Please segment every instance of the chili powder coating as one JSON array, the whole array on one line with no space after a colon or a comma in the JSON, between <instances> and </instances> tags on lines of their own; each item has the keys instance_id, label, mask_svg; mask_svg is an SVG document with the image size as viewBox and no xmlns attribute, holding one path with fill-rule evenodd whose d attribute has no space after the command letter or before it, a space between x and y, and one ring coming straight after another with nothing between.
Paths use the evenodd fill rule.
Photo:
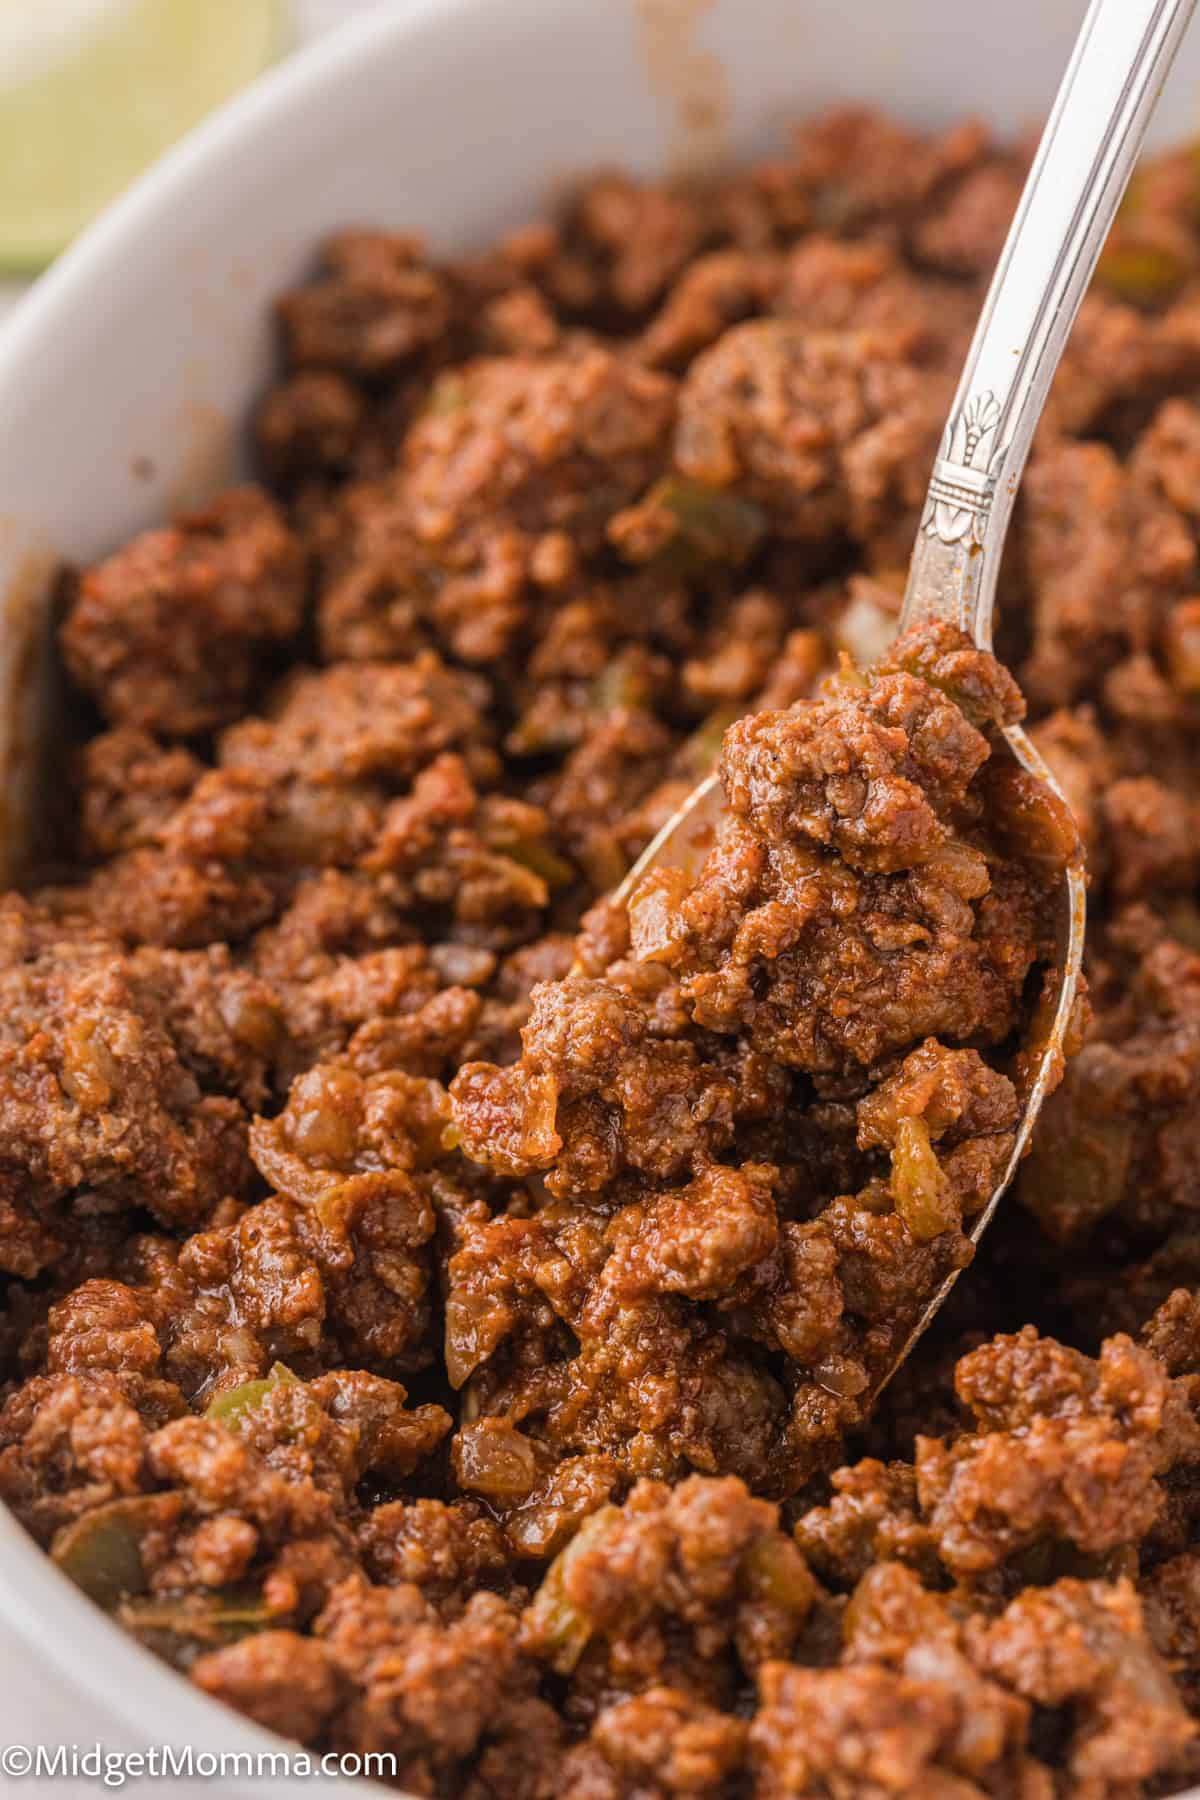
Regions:
<instances>
[{"instance_id":1,"label":"chili powder coating","mask_svg":"<svg viewBox=\"0 0 1200 1800\"><path fill-rule=\"evenodd\" d=\"M969 1226L1009 1158L1018 1114L1019 1043L1053 956L1056 894L1071 835L1033 799L997 734L1024 705L1002 666L946 630L891 642L926 476L1025 161L968 124L933 139L848 109L804 125L779 157L693 190L604 173L565 212L471 259L435 263L409 237L353 230L327 244L316 278L278 303L283 372L254 415L259 482L136 540L72 581L60 647L94 726L78 757L75 842L0 909L0 1498L95 1601L208 1692L312 1748L392 1753L402 1789L469 1800L1136 1800L1200 1780L1200 802L1200 217L1190 150L1141 172L1081 313L1034 449L1004 573L1000 647L1084 837L1091 867L1090 1018L1015 1188L933 1329L866 1420L868 1394L942 1276L969 1260ZM701 869L657 872L619 913L604 898L718 755L727 806Z\"/></svg>"},{"instance_id":2,"label":"chili powder coating","mask_svg":"<svg viewBox=\"0 0 1200 1800\"><path fill-rule=\"evenodd\" d=\"M819 697L786 711L753 713L727 731L721 765L726 810L699 875L657 868L634 890L626 913L602 908L586 920L581 974L535 987L516 1064L465 1063L450 1085L452 1140L472 1160L503 1179L539 1177L546 1202L466 1225L446 1269L446 1371L471 1415L451 1447L458 1481L505 1511L516 1498L526 1545L539 1490L512 1480L519 1428L561 1481L565 1457L603 1450L628 1474L677 1479L689 1469L736 1473L764 1494L789 1495L833 1459L939 1283L972 1256L962 1224L986 1205L1011 1156L1020 1106L1012 1081L980 1053L1019 1036L1023 995L1037 964L1054 956L1054 903L1074 837L1068 828L1036 864L1002 847L990 822L1015 818L1031 780L963 714L956 692L982 725L1000 726L1022 710L1012 679L950 627L906 636L869 681L847 667Z\"/></svg>"}]
</instances>

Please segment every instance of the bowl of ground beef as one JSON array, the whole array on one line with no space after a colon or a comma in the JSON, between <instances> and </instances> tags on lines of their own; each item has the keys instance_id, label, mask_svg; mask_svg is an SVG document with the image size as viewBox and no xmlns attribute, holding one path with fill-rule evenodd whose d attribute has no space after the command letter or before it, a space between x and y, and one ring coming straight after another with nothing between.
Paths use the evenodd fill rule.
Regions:
<instances>
[{"instance_id":1,"label":"bowl of ground beef","mask_svg":"<svg viewBox=\"0 0 1200 1800\"><path fill-rule=\"evenodd\" d=\"M905 567L951 390L1080 11L1073 3L969 9L893 0L875 18L792 0L417 0L382 8L260 83L174 152L51 271L0 343L0 763L0 1615L13 1712L43 1741L137 1752L180 1745L234 1797L260 1791L255 1753L338 1759L373 1793L567 1800L1121 1800L1184 1793L1200 1778L1200 348L1200 162L1187 141L1200 44L1191 39L1079 320L1030 461L1001 593L997 663L951 634L893 645ZM968 1229L1009 1155L1067 826L997 772L996 733L1020 715L1068 797L1091 867L1088 998L1030 1154L977 1255ZM697 780L719 766L727 810L699 875L665 870L620 910L606 899ZM957 1271L943 1314L871 1412L866 1402L924 1300Z\"/></svg>"}]
</instances>

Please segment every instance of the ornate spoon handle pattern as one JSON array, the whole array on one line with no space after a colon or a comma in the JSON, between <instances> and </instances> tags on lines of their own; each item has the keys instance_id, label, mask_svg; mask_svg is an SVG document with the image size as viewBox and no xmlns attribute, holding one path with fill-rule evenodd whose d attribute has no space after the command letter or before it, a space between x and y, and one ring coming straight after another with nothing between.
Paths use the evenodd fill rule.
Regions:
<instances>
[{"instance_id":1,"label":"ornate spoon handle pattern","mask_svg":"<svg viewBox=\"0 0 1200 1800\"><path fill-rule=\"evenodd\" d=\"M997 572L1018 483L1055 369L1137 154L1158 94L1197 0L1093 0L1052 112L981 316L930 481L904 603L902 626L946 620L968 633L981 648L990 649ZM1022 1077L1023 1112L1008 1164L988 1203L972 1222L971 1237L978 1244L1026 1149L1043 1102L1061 1074L1064 1049L1082 965L1086 888L1080 859L1065 869L1055 993L1047 996L1052 1018L1035 1020ZM712 773L691 794L643 853L613 897L624 905L649 870L660 864L695 869L703 861L720 815L722 792ZM1010 751L1022 766L1056 789L1049 770L1020 726L1004 731ZM894 1372L939 1308L955 1278L951 1273L934 1294L887 1374Z\"/></svg>"},{"instance_id":2,"label":"ornate spoon handle pattern","mask_svg":"<svg viewBox=\"0 0 1200 1800\"><path fill-rule=\"evenodd\" d=\"M1194 9L1195 0L1093 0L1060 89L983 309L930 482L905 596L903 626L934 618L952 621L989 648L997 574L1013 503L1033 433L1066 340L1136 158L1154 103Z\"/></svg>"}]
</instances>

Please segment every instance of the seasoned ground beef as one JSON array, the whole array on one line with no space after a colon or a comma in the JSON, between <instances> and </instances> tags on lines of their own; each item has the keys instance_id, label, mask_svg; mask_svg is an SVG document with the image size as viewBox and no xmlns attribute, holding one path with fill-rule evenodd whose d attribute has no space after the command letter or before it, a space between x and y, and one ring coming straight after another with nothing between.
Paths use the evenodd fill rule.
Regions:
<instances>
[{"instance_id":1,"label":"seasoned ground beef","mask_svg":"<svg viewBox=\"0 0 1200 1800\"><path fill-rule=\"evenodd\" d=\"M548 1203L473 1226L446 1267L446 1369L467 1400L474 1488L489 1493L486 1454L494 1447L506 1470L493 1501L529 1512L546 1460L602 1450L633 1473L676 1478L689 1468L735 1471L767 1493L790 1494L840 1450L926 1300L972 1253L962 1224L985 1205L1011 1156L1020 1098L994 1051L1019 1032L1024 993L1036 964L1054 955L1054 843L1024 863L999 827L1044 799L1003 750L993 756L985 731L1017 716L1020 696L998 665L947 626L906 636L868 681L847 668L817 700L750 716L727 731L720 768L727 804L699 874L656 868L608 923L609 940L580 974L535 988L518 1062L463 1064L449 1087L454 1143L472 1161L506 1180L540 1179ZM514 1494L509 1469L517 1427L532 1443L524 1492ZM824 1134L843 1152L832 1169L808 1148ZM1060 855L1070 855L1074 834L1063 824Z\"/></svg>"},{"instance_id":2,"label":"seasoned ground beef","mask_svg":"<svg viewBox=\"0 0 1200 1800\"><path fill-rule=\"evenodd\" d=\"M327 244L315 279L278 302L281 370L253 416L257 482L136 540L68 582L60 652L90 729L73 753L74 829L0 913L0 1499L89 1596L210 1694L313 1748L390 1754L398 1788L458 1800L1136 1800L1200 1777L1200 651L1200 225L1190 151L1145 170L1104 254L1036 441L1003 582L999 663L947 629L893 640L917 510L955 376L1024 175L1024 157L967 125L934 138L846 109L803 126L777 158L690 189L602 173L562 213L468 259L434 262L411 237L356 229ZM933 1327L871 1411L874 1392L924 1301L971 1257L970 1226L1008 1163L1021 1104L1021 1039L1041 1000L1072 827L1002 746L1025 693L1030 730L1067 794L1091 866L1090 1009L1015 1188ZM725 810L698 868L657 871L620 911L605 899L698 778L719 763Z\"/></svg>"}]
</instances>

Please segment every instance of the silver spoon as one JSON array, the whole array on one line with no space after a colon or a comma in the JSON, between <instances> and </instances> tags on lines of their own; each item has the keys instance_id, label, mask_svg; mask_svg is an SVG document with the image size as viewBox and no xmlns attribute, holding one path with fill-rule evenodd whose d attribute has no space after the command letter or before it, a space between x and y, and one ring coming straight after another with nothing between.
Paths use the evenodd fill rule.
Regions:
<instances>
[{"instance_id":1,"label":"silver spoon","mask_svg":"<svg viewBox=\"0 0 1200 1800\"><path fill-rule=\"evenodd\" d=\"M1018 484L1055 370L1134 164L1156 101L1197 0L1092 0L989 289L933 470L911 563L899 629L948 620L990 651L997 575ZM978 1244L1025 1151L1045 1098L1061 1072L1064 1042L1079 982L1085 930L1085 876L1078 860L1064 872L1056 1005L1027 1048L1022 1115L1007 1169L969 1235ZM708 850L723 801L715 772L700 783L642 854L613 897L625 905L648 871L661 865L696 871ZM1011 726L1003 732L1015 760L1063 798L1043 759L1020 727ZM956 1277L952 1273L937 1290L875 1391L885 1385L939 1309Z\"/></svg>"}]
</instances>

